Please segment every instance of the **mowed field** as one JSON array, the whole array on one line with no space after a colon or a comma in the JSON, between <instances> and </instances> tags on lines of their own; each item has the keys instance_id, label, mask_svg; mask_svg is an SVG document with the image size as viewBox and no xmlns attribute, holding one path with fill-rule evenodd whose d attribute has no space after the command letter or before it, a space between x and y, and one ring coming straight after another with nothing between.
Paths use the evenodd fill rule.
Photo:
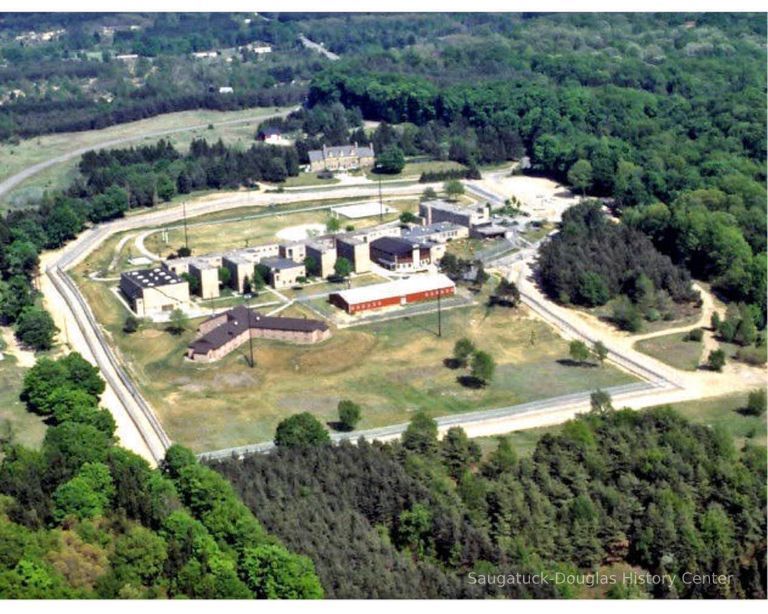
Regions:
<instances>
[{"instance_id":1,"label":"mowed field","mask_svg":"<svg viewBox=\"0 0 768 614\"><path fill-rule=\"evenodd\" d=\"M35 164L80 148L92 146L111 140L137 137L145 133L175 130L195 126L202 126L196 129L162 136L153 136L128 142L116 147L126 147L146 143L154 143L161 138L165 138L184 152L194 138L205 138L210 141L221 139L228 144L239 143L245 147L253 143L256 129L262 117L282 110L273 108L255 108L228 112L206 111L189 111L162 115L144 120L109 127L101 130L47 135L24 140L17 144L0 144L0 181L5 179ZM43 191L65 187L76 175L76 165L80 157L76 157L52 166L31 177L17 186L9 193L0 198L0 210L23 205L28 200L39 196ZM208 125L234 120L252 120L234 125L207 127Z\"/></svg>"},{"instance_id":2,"label":"mowed field","mask_svg":"<svg viewBox=\"0 0 768 614\"><path fill-rule=\"evenodd\" d=\"M634 345L636 349L661 361L677 369L693 371L697 369L702 362L703 343L699 341L684 341L685 333L676 333L651 338L639 341Z\"/></svg>"},{"instance_id":3,"label":"mowed field","mask_svg":"<svg viewBox=\"0 0 768 614\"><path fill-rule=\"evenodd\" d=\"M312 211L279 213L271 215L267 212L251 208L250 213L263 214L269 216L250 219L231 219L231 221L201 218L191 220L187 229L190 247L196 255L274 242L279 241L277 234L280 230L307 224L325 224L330 218L328 209L320 209ZM164 233L160 231L148 235L144 242L147 249L164 257L184 244L184 227L175 226ZM398 213L391 213L384 216L383 221L387 222L394 220L404 211L417 212L419 202L415 198L387 202L387 204L397 209ZM381 222L378 216L354 220L340 219L342 230L349 224L359 229L375 225ZM315 207L332 204L319 201L314 203L308 203L303 207Z\"/></svg>"},{"instance_id":4,"label":"mowed field","mask_svg":"<svg viewBox=\"0 0 768 614\"><path fill-rule=\"evenodd\" d=\"M569 354L567 344L542 322L528 317L524 309L515 311L474 306L443 313L443 338L436 337L436 314L431 314L336 331L330 340L310 347L258 340L254 343L256 368L249 368L246 358L247 344L217 363L197 364L184 360L184 350L193 337L194 321L183 335L173 337L160 326L148 326L130 336L121 331L127 311L105 284L76 277L91 306L172 438L199 452L270 440L279 421L294 413L309 411L326 423L337 419L336 409L339 399L349 398L364 406L361 429L408 421L415 411L423 410L434 416L505 406L567 393L632 382L634 378L611 367L574 367L558 362ZM465 335L494 356L499 366L493 383L480 390L463 388L456 379L465 372L447 368L442 362L451 355L455 341ZM313 316L305 308L294 304L284 314Z\"/></svg>"}]
</instances>

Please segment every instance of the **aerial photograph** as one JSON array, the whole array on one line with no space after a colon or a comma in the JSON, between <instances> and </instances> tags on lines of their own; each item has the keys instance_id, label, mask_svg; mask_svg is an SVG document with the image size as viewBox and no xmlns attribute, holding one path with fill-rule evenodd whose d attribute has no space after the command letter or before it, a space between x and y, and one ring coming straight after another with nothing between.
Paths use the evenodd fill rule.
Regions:
<instances>
[{"instance_id":1,"label":"aerial photograph","mask_svg":"<svg viewBox=\"0 0 768 614\"><path fill-rule=\"evenodd\" d=\"M574 600L589 610L592 600L692 600L741 600L746 610L768 598L766 288L767 13L763 12L651 12L657 5L544 11L536 2L481 11L481 4L358 6L258 2L230 11L226 3L176 8L67 2L45 10L13 0L0 11L0 611L80 607L41 600L147 600L148 611L191 608L190 600L241 600L254 613L252 600L315 600L301 606L328 612L333 600L487 600Z\"/></svg>"}]
</instances>

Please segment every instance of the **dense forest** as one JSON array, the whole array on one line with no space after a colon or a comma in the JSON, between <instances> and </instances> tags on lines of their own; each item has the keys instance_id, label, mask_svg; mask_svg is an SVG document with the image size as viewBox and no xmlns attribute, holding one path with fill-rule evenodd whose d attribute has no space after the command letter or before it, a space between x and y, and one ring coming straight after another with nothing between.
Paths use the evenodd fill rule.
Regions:
<instances>
[{"instance_id":1,"label":"dense forest","mask_svg":"<svg viewBox=\"0 0 768 614\"><path fill-rule=\"evenodd\" d=\"M647 572L676 574L672 586L638 587L618 585L608 590L611 597L746 597L766 597L765 449L748 447L738 452L727 433L691 424L669 409L636 412L596 410L566 424L560 434L542 436L531 457L518 458L506 440L483 462L478 447L457 427L438 442L436 423L422 416L415 417L401 443L281 447L273 453L212 463L230 482L261 522L292 549L311 558L328 597L468 597L505 595L511 597L577 596L579 588L568 584L485 586L470 582L471 573L485 576L606 570L614 563L627 563ZM683 572L731 575L728 583L685 583Z\"/></svg>"},{"instance_id":2,"label":"dense forest","mask_svg":"<svg viewBox=\"0 0 768 614\"><path fill-rule=\"evenodd\" d=\"M725 297L754 305L764 324L766 284L765 95L764 18L753 15L712 15L683 18L679 15L547 15L527 19L508 36L477 38L400 51L372 52L338 62L311 81L309 105L339 103L359 110L366 119L448 128L456 143L452 157L464 162L514 157L507 143L521 143L531 160L532 170L575 185L590 195L608 197L627 223L646 232L660 249L699 278L710 280Z\"/></svg>"},{"instance_id":3,"label":"dense forest","mask_svg":"<svg viewBox=\"0 0 768 614\"><path fill-rule=\"evenodd\" d=\"M0 596L7 599L74 598L318 598L324 595L310 559L289 551L277 538L267 532L236 496L229 482L198 462L191 452L178 446L170 447L159 469L152 469L144 459L118 445L112 415L97 405L105 386L96 368L75 353L57 360L42 358L25 375L22 397L29 409L45 417L49 424L41 450L32 450L14 443L12 435L1 440L0 475Z\"/></svg>"},{"instance_id":4,"label":"dense forest","mask_svg":"<svg viewBox=\"0 0 768 614\"><path fill-rule=\"evenodd\" d=\"M644 307L646 312L652 309L658 312L657 319L669 310L669 303L695 300L696 294L691 287L690 276L686 270L674 265L668 256L660 254L646 235L625 225L612 223L602 210L600 203L592 201L573 206L563 214L560 232L541 247L538 260L538 270L542 286L552 298L562 303L569 303L591 307L602 305L619 295L631 298L633 302Z\"/></svg>"}]
</instances>

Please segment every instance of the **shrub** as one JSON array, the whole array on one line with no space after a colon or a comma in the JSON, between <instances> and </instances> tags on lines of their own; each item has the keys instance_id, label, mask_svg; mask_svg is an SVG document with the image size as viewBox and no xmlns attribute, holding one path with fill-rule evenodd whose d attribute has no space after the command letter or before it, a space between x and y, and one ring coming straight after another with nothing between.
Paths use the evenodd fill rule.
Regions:
<instances>
[{"instance_id":1,"label":"shrub","mask_svg":"<svg viewBox=\"0 0 768 614\"><path fill-rule=\"evenodd\" d=\"M695 328L688 332L684 337L684 341L689 341L698 342L702 341L703 335L703 330L700 328Z\"/></svg>"}]
</instances>

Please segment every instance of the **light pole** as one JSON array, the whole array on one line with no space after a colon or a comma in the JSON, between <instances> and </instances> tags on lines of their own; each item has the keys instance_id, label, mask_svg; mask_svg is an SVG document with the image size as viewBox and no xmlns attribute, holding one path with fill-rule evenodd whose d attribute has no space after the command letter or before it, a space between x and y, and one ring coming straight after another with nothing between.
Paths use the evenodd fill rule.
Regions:
<instances>
[{"instance_id":1,"label":"light pole","mask_svg":"<svg viewBox=\"0 0 768 614\"><path fill-rule=\"evenodd\" d=\"M379 202L380 204L380 221L383 221L383 208L382 187L381 182L382 182L380 173L379 172L378 183Z\"/></svg>"},{"instance_id":2,"label":"light pole","mask_svg":"<svg viewBox=\"0 0 768 614\"><path fill-rule=\"evenodd\" d=\"M182 202L183 214L184 234L185 242L185 246L187 250L189 250L188 239L187 217L186 214L186 202L184 201Z\"/></svg>"},{"instance_id":3,"label":"light pole","mask_svg":"<svg viewBox=\"0 0 768 614\"><path fill-rule=\"evenodd\" d=\"M248 313L248 333L249 345L250 363L249 361L250 368L254 368L255 364L253 349L253 341L251 323L251 309L246 306Z\"/></svg>"},{"instance_id":4,"label":"light pole","mask_svg":"<svg viewBox=\"0 0 768 614\"><path fill-rule=\"evenodd\" d=\"M441 300L442 290L439 289L437 298L438 306L438 337L442 337L442 333L441 310Z\"/></svg>"}]
</instances>

